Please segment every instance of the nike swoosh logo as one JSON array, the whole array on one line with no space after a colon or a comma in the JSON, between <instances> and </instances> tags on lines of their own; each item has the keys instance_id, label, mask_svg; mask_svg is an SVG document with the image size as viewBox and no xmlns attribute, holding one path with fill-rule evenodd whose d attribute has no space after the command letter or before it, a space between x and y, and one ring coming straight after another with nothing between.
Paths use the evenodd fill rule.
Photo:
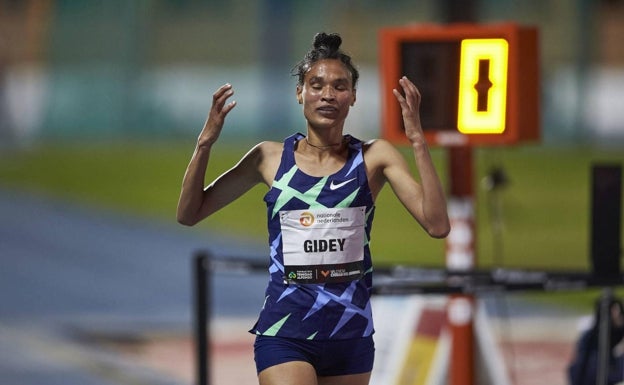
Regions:
<instances>
[{"instance_id":1,"label":"nike swoosh logo","mask_svg":"<svg viewBox=\"0 0 624 385\"><path fill-rule=\"evenodd\" d=\"M330 184L330 190L334 190L338 189L347 184L357 179L355 178L353 178L348 180L335 184L333 180L332 181Z\"/></svg>"}]
</instances>

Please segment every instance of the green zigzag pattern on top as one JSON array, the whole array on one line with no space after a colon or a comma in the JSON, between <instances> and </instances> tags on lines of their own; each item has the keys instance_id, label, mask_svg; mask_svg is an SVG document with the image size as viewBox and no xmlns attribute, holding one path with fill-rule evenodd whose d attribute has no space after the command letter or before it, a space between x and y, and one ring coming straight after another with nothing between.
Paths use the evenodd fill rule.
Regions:
<instances>
[{"instance_id":1,"label":"green zigzag pattern on top","mask_svg":"<svg viewBox=\"0 0 624 385\"><path fill-rule=\"evenodd\" d=\"M291 315L293 313L290 313L278 321L265 331L265 332L261 333L261 335L266 336L276 336L279 331L283 325L288 319Z\"/></svg>"},{"instance_id":2,"label":"green zigzag pattern on top","mask_svg":"<svg viewBox=\"0 0 624 385\"><path fill-rule=\"evenodd\" d=\"M323 177L311 188L303 193L290 187L289 184L298 169L299 168L295 165L279 179L274 181L273 186L281 191L277 199L272 214L272 218L276 215L284 205L288 203L291 199L296 198L308 204L310 208L328 208L316 201L318 197L329 177ZM349 207L350 205L357 195L359 188L339 203L334 207L339 208Z\"/></svg>"},{"instance_id":3,"label":"green zigzag pattern on top","mask_svg":"<svg viewBox=\"0 0 624 385\"><path fill-rule=\"evenodd\" d=\"M318 202L317 199L330 177L323 177L308 190L303 193L289 186L289 184L298 170L298 166L294 165L278 180L274 180L272 187L280 190L280 193L276 200L271 216L272 219L290 201L295 198L307 204L312 209L329 208ZM267 336L275 336L281 329L292 313L290 313L275 323L264 332L259 334ZM359 193L360 189L358 187L340 202L333 206L335 208L345 208L350 206ZM316 332L307 337L308 340L313 340L316 336L318 332ZM373 210L366 212L366 223L368 223L368 219ZM371 241L366 236L365 245ZM366 274L372 272L372 267L367 270Z\"/></svg>"},{"instance_id":4,"label":"green zigzag pattern on top","mask_svg":"<svg viewBox=\"0 0 624 385\"><path fill-rule=\"evenodd\" d=\"M310 205L310 207L317 207L319 206L316 200L320 193L328 178L328 177L321 178L310 190L302 193L290 187L289 184L298 169L296 165L295 165L278 180L274 180L273 187L274 187L282 191L277 199L273 210L272 217L274 217L284 205L294 198L300 199Z\"/></svg>"}]
</instances>

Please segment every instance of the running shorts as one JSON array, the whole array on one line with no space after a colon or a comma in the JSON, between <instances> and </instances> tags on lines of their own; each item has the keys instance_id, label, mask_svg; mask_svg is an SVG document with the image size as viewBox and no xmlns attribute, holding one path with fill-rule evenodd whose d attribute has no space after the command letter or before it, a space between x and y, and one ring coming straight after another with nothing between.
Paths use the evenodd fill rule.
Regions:
<instances>
[{"instance_id":1,"label":"running shorts","mask_svg":"<svg viewBox=\"0 0 624 385\"><path fill-rule=\"evenodd\" d=\"M254 345L254 357L256 364L257 373L271 366L293 361L302 361L310 363L315 369L318 376L333 376L366 373L371 371L373 366L375 348L372 336L354 339L334 340L307 340L257 335Z\"/></svg>"}]
</instances>

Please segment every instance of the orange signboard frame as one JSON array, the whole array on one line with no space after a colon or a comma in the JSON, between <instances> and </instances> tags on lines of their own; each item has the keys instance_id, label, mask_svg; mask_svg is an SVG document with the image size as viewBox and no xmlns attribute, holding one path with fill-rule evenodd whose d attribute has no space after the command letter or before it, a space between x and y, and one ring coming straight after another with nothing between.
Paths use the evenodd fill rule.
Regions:
<instances>
[{"instance_id":1,"label":"orange signboard frame","mask_svg":"<svg viewBox=\"0 0 624 385\"><path fill-rule=\"evenodd\" d=\"M404 134L399 104L392 92L392 88L399 88L398 81L403 74L401 44L406 43L458 42L458 47L463 39L505 39L508 43L506 112L505 117L505 129L500 133L489 133L467 134L460 133L457 126L434 130L423 127L428 143L435 146L491 145L509 145L524 142L538 141L540 137L540 103L538 30L534 27L523 26L513 23L499 24L431 24L384 28L380 30L380 68L382 103L382 137L396 144L409 144ZM449 103L449 110L458 107ZM410 79L418 85L419 79ZM460 77L459 73L448 75Z\"/></svg>"}]
</instances>

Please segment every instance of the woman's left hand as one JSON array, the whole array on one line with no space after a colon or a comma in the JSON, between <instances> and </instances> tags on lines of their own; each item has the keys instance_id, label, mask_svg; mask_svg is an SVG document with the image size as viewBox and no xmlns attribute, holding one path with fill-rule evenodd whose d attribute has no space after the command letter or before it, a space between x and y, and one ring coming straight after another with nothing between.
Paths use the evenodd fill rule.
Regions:
<instances>
[{"instance_id":1,"label":"woman's left hand","mask_svg":"<svg viewBox=\"0 0 624 385\"><path fill-rule=\"evenodd\" d=\"M397 99L401 107L402 115L405 129L405 133L407 137L412 143L424 141L424 136L421 124L419 111L421 96L419 89L406 77L404 76L398 81L403 90L404 95L400 93L397 89L393 89L393 93Z\"/></svg>"}]
</instances>

